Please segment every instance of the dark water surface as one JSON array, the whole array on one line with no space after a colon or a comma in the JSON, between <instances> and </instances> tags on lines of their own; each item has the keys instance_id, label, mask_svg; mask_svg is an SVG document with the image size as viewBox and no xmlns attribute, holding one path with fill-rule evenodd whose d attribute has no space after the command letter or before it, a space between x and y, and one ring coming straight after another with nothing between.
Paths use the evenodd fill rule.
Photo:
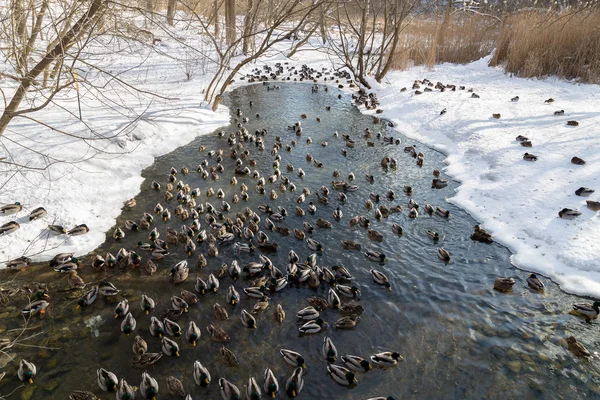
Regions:
<instances>
[{"instance_id":1,"label":"dark water surface","mask_svg":"<svg viewBox=\"0 0 600 400\"><path fill-rule=\"evenodd\" d=\"M316 228L312 237L324 244L325 250L318 258L319 266L345 265L363 294L360 303L365 309L356 328L345 332L332 326L341 315L331 308L321 315L330 325L325 333L300 336L295 312L308 305L304 299L311 295L326 296L329 286L323 283L316 292L306 287L290 287L272 296L270 308L257 316L258 329L243 328L239 317L242 309L250 310L255 302L241 293L250 280L223 278L218 292L205 295L178 321L184 330L192 319L202 328L202 338L195 348L180 337L180 358L165 357L146 371L160 382L159 399L169 399L165 378L171 374L181 379L193 399L220 399L217 380L223 376L241 388L253 375L262 387L264 368L271 368L281 384L279 398L285 398L284 385L293 370L279 355L280 347L299 351L308 361L301 399L364 399L377 396L400 398L570 398L600 398L600 379L597 356L588 363L567 352L565 337L574 335L592 351L598 346L598 327L568 314L571 304L586 300L565 294L548 281L545 294L530 291L525 281L527 274L511 266L507 248L470 241L474 220L465 212L446 202L458 185L454 181L444 190L430 189L433 168L442 169L444 155L405 138L382 123L376 124L350 104L349 95L337 100L338 91L311 93L310 84L286 84L271 92L261 85L243 87L230 92L228 104L234 112L239 107L251 121L245 125L250 132L266 127L265 152L259 152L252 143L246 143L262 176L268 177L273 171L271 150L277 135L282 136L281 171L297 185L296 192L280 192L278 183L266 185L267 196L257 194L252 177L238 177L238 186L228 184L235 166L225 137L237 130L234 122L220 139L216 133L202 137L160 158L142 173L145 179L134 210L124 211L116 223L122 227L126 219L139 220L144 211L151 212L158 201L172 211L178 203L163 201L164 189L159 193L149 187L153 179L165 186L170 168L189 167L190 174L177 177L203 193L196 200L220 207L220 199L206 197L207 188L222 188L233 210L225 215L235 220L235 213L262 203L284 206L290 214L280 225L301 229L303 220L314 225L318 217L333 222L333 229ZM72 389L91 390L104 400L115 396L101 392L96 383L96 368L103 367L139 387L142 370L131 368L133 335L127 338L119 329L121 321L112 318L115 302L127 297L138 324L136 332L148 342L150 352L160 352L160 340L148 334L149 319L138 306L142 292L159 301L155 317L170 307L170 296L184 289L193 291L197 274L203 278L236 258L242 266L258 259L258 253L235 255L231 244L219 246L219 258L207 257L209 266L199 271L194 265L198 253L207 251L205 243L188 259L182 245L169 247L171 255L158 262L158 272L150 278L135 270L109 278L122 292L113 299L99 298L90 308L75 309L79 294L56 292L46 315L31 320L32 333L42 330L46 333L27 343L53 348L15 347L6 352L17 357L6 365L7 376L0 382L0 394L5 395L20 385L15 370L21 356L38 364L38 377L25 398L66 399ZM340 352L368 357L378 351L398 351L405 359L398 367L358 374L359 383L350 389L336 384L328 375L320 347L327 334ZM302 241L273 232L266 232L282 248L268 257L284 272L289 250L293 248L302 260L312 253ZM226 346L238 355L240 367L224 367L219 355L220 343L211 342L205 329L210 322L225 329L232 339ZM204 180L194 170L207 157L209 151L224 148L224 171L219 181ZM348 194L348 203L341 204L330 185L334 168L340 170L343 180L353 171L359 190ZM365 206L371 190L380 194L386 206L401 205L404 211L378 222ZM116 253L120 247L134 249L138 241L148 242L148 231L126 232L126 238L117 244L110 236L97 254ZM66 280L44 266L17 275L13 285L29 280L56 281L52 287L67 288ZM17 299L0 310L0 333L23 326L17 312L27 301ZM408 199L413 198L423 209L426 203L450 209L450 219L422 214L415 220L408 219ZM360 252L343 250L340 240L351 239L365 247L386 253L388 260L383 266L368 261ZM373 228L384 234L383 243L370 241L364 228L348 226L348 220L355 215L369 216ZM178 260L189 259L190 278L179 286L168 282L168 271ZM208 389L194 385L192 363L197 359L210 369L213 380ZM296 199L306 185L312 193L302 207L313 201L317 207L316 215L294 216ZM400 145L387 146L374 137L375 147L368 147L362 135L365 128L401 139ZM492 290L495 277L512 276L517 280L513 293L503 294ZM391 279L392 292L373 283L368 269L377 267ZM100 281L118 271L95 272L86 264L79 273L86 282ZM249 187L250 201L233 205L230 199L243 182ZM421 169L403 149L409 143L425 154L425 164ZM237 306L226 305L225 292L230 283L243 295ZM212 307L215 301L229 309L230 321L214 321ZM164 240L167 226L180 230L182 221L175 216L167 223L154 220ZM398 160L398 169L383 171L378 163L386 153ZM331 188L329 205L318 204L315 194L323 184ZM288 313L281 325L273 319L273 311L279 302ZM447 266L437 258L436 248L442 246L453 255ZM297 137L286 127L301 119L304 135ZM346 148L341 134L348 134L357 142L354 149ZM426 234L427 229L439 232L443 238L437 245ZM306 161L307 152L325 164L319 169ZM331 213L339 204L345 216L338 223ZM402 237L392 234L392 222L405 229ZM99 326L86 327L85 322L97 316L102 320ZM396 201L384 200L388 188L396 192ZM275 202L267 198L272 187L280 195ZM410 198L401 190L406 183L414 188ZM2 270L0 278L5 282L15 274ZM368 184L363 174L375 174L375 184ZM299 167L307 172L303 181L295 175ZM289 153L285 149L292 139L299 143ZM295 165L295 172L286 172L287 163ZM7 398L20 398L22 388ZM145 262L150 254L138 249ZM339 153L342 148L349 150L346 158ZM201 218L202 229L212 230Z\"/></svg>"}]
</instances>

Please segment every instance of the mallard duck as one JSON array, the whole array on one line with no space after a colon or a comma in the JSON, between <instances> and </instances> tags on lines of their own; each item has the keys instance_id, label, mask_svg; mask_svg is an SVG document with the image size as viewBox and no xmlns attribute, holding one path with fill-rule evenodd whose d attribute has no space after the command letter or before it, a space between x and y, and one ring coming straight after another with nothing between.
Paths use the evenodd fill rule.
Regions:
<instances>
[{"instance_id":1,"label":"mallard duck","mask_svg":"<svg viewBox=\"0 0 600 400\"><path fill-rule=\"evenodd\" d=\"M417 209L414 207L410 209L408 216L409 218L414 219L418 218L419 214Z\"/></svg>"},{"instance_id":2,"label":"mallard duck","mask_svg":"<svg viewBox=\"0 0 600 400\"><path fill-rule=\"evenodd\" d=\"M571 314L585 317L587 321L590 321L597 318L600 313L600 302L596 301L591 304L587 303L573 304L573 308L570 312Z\"/></svg>"},{"instance_id":3,"label":"mallard duck","mask_svg":"<svg viewBox=\"0 0 600 400\"><path fill-rule=\"evenodd\" d=\"M15 214L21 211L23 207L20 202L15 202L14 204L10 204L0 207L0 214L7 215Z\"/></svg>"},{"instance_id":4,"label":"mallard duck","mask_svg":"<svg viewBox=\"0 0 600 400\"><path fill-rule=\"evenodd\" d=\"M317 320L312 320L307 322L300 327L299 331L304 334L313 334L318 333L325 329L327 325L327 323L320 318L315 319Z\"/></svg>"},{"instance_id":5,"label":"mallard duck","mask_svg":"<svg viewBox=\"0 0 600 400\"><path fill-rule=\"evenodd\" d=\"M257 383L255 379L256 378L250 377L248 381L248 384L245 389L246 399L251 400L257 400L261 398L262 397L262 393L260 387Z\"/></svg>"},{"instance_id":6,"label":"mallard duck","mask_svg":"<svg viewBox=\"0 0 600 400\"><path fill-rule=\"evenodd\" d=\"M247 328L255 329L257 326L256 319L249 313L244 309L241 313L241 319L242 325L246 327Z\"/></svg>"},{"instance_id":7,"label":"mallard duck","mask_svg":"<svg viewBox=\"0 0 600 400\"><path fill-rule=\"evenodd\" d=\"M269 306L269 304L268 297L264 296L256 302L252 309L251 314L255 315L259 313L264 312Z\"/></svg>"},{"instance_id":8,"label":"mallard duck","mask_svg":"<svg viewBox=\"0 0 600 400\"><path fill-rule=\"evenodd\" d=\"M575 191L575 194L578 196L588 196L594 193L596 191L594 190L589 188L583 187L581 187Z\"/></svg>"},{"instance_id":9,"label":"mallard duck","mask_svg":"<svg viewBox=\"0 0 600 400\"><path fill-rule=\"evenodd\" d=\"M173 321L168 318L164 318L163 321L163 325L167 334L171 336L181 336L182 332L181 327L177 323Z\"/></svg>"},{"instance_id":10,"label":"mallard duck","mask_svg":"<svg viewBox=\"0 0 600 400\"><path fill-rule=\"evenodd\" d=\"M577 341L577 339L573 336L571 336L567 338L568 348L572 353L579 357L588 358L592 356L591 354L584 345Z\"/></svg>"},{"instance_id":11,"label":"mallard duck","mask_svg":"<svg viewBox=\"0 0 600 400\"><path fill-rule=\"evenodd\" d=\"M571 163L578 165L585 165L586 163L586 161L576 156L575 156L571 159Z\"/></svg>"},{"instance_id":12,"label":"mallard duck","mask_svg":"<svg viewBox=\"0 0 600 400\"><path fill-rule=\"evenodd\" d=\"M197 385L204 387L208 386L211 380L211 376L210 373L206 367L204 367L200 361L196 360L194 363L194 367L193 376L195 381Z\"/></svg>"},{"instance_id":13,"label":"mallard duck","mask_svg":"<svg viewBox=\"0 0 600 400\"><path fill-rule=\"evenodd\" d=\"M153 378L147 373L143 371L142 376L142 380L140 384L140 393L144 399L150 399L155 400L159 392L159 387L157 381Z\"/></svg>"},{"instance_id":14,"label":"mallard duck","mask_svg":"<svg viewBox=\"0 0 600 400\"><path fill-rule=\"evenodd\" d=\"M401 226L395 223L393 223L392 226L392 232L397 235L399 236L403 235L403 230Z\"/></svg>"},{"instance_id":15,"label":"mallard duck","mask_svg":"<svg viewBox=\"0 0 600 400\"><path fill-rule=\"evenodd\" d=\"M134 389L124 380L126 379L121 379L118 384L117 387L116 399L119 400L125 400L134 399L135 395Z\"/></svg>"},{"instance_id":16,"label":"mallard duck","mask_svg":"<svg viewBox=\"0 0 600 400\"><path fill-rule=\"evenodd\" d=\"M278 304L274 313L275 318L278 322L282 322L285 318L285 312L281 304Z\"/></svg>"},{"instance_id":17,"label":"mallard duck","mask_svg":"<svg viewBox=\"0 0 600 400\"><path fill-rule=\"evenodd\" d=\"M507 277L509 278L496 278L494 285L494 289L501 292L507 292L512 291L513 286L516 282L513 278Z\"/></svg>"},{"instance_id":18,"label":"mallard duck","mask_svg":"<svg viewBox=\"0 0 600 400\"><path fill-rule=\"evenodd\" d=\"M380 367L392 367L397 365L399 361L403 361L403 357L399 353L395 352L391 352L387 351L389 352L384 352L378 353L370 357L372 362L376 365Z\"/></svg>"},{"instance_id":19,"label":"mallard duck","mask_svg":"<svg viewBox=\"0 0 600 400\"><path fill-rule=\"evenodd\" d=\"M303 375L303 368L299 367L294 370L294 371L290 378L286 381L286 394L293 398L297 397L300 393L302 389L304 384Z\"/></svg>"},{"instance_id":20,"label":"mallard duck","mask_svg":"<svg viewBox=\"0 0 600 400\"><path fill-rule=\"evenodd\" d=\"M47 211L42 207L38 207L31 211L28 216L29 221L37 220L38 219L43 217L47 215Z\"/></svg>"},{"instance_id":21,"label":"mallard duck","mask_svg":"<svg viewBox=\"0 0 600 400\"><path fill-rule=\"evenodd\" d=\"M589 209L593 211L600 211L600 202L590 200L586 200L586 204Z\"/></svg>"},{"instance_id":22,"label":"mallard duck","mask_svg":"<svg viewBox=\"0 0 600 400\"><path fill-rule=\"evenodd\" d=\"M167 379L167 388L170 394L174 396L181 397L185 397L186 395L185 389L182 382L180 380L173 376L168 376Z\"/></svg>"},{"instance_id":23,"label":"mallard duck","mask_svg":"<svg viewBox=\"0 0 600 400\"><path fill-rule=\"evenodd\" d=\"M97 296L98 296L99 290L98 286L94 286L93 288L84 293L84 295L79 299L77 304L77 308L84 307L86 307L90 305L96 300Z\"/></svg>"},{"instance_id":24,"label":"mallard duck","mask_svg":"<svg viewBox=\"0 0 600 400\"><path fill-rule=\"evenodd\" d=\"M339 291L341 295L347 298L360 298L361 293L359 289L355 286L349 287L351 286L341 285L335 285L335 288Z\"/></svg>"},{"instance_id":25,"label":"mallard duck","mask_svg":"<svg viewBox=\"0 0 600 400\"><path fill-rule=\"evenodd\" d=\"M311 238L306 238L307 245L310 250L316 251L320 252L323 251L323 247L322 244L315 240Z\"/></svg>"},{"instance_id":26,"label":"mallard duck","mask_svg":"<svg viewBox=\"0 0 600 400\"><path fill-rule=\"evenodd\" d=\"M132 348L134 355L139 355L143 354L147 352L147 344L146 342L141 336L137 335L134 339L133 343Z\"/></svg>"},{"instance_id":27,"label":"mallard duck","mask_svg":"<svg viewBox=\"0 0 600 400\"><path fill-rule=\"evenodd\" d=\"M328 336L325 336L323 341L322 350L322 354L324 358L325 358L327 362L332 363L336 361L337 359L338 353L336 347Z\"/></svg>"},{"instance_id":28,"label":"mallard duck","mask_svg":"<svg viewBox=\"0 0 600 400\"><path fill-rule=\"evenodd\" d=\"M382 234L377 231L372 229L368 229L368 238L375 241L379 241L379 242L383 241L383 234Z\"/></svg>"},{"instance_id":29,"label":"mallard duck","mask_svg":"<svg viewBox=\"0 0 600 400\"><path fill-rule=\"evenodd\" d=\"M197 304L199 300L197 295L189 291L185 290L181 290L180 294L182 299L189 305Z\"/></svg>"},{"instance_id":30,"label":"mallard duck","mask_svg":"<svg viewBox=\"0 0 600 400\"><path fill-rule=\"evenodd\" d=\"M316 225L321 228L332 228L332 224L328 221L320 218L316 220Z\"/></svg>"},{"instance_id":31,"label":"mallard duck","mask_svg":"<svg viewBox=\"0 0 600 400\"><path fill-rule=\"evenodd\" d=\"M523 156L523 160L528 161L537 161L538 157L532 154L526 152Z\"/></svg>"},{"instance_id":32,"label":"mallard duck","mask_svg":"<svg viewBox=\"0 0 600 400\"><path fill-rule=\"evenodd\" d=\"M241 393L239 389L233 384L224 378L220 378L218 382L219 382L220 392L223 400L237 400L241 399Z\"/></svg>"},{"instance_id":33,"label":"mallard duck","mask_svg":"<svg viewBox=\"0 0 600 400\"><path fill-rule=\"evenodd\" d=\"M306 368L305 361L304 357L299 353L291 350L285 349L280 349L280 353L284 359L285 362L292 366L297 367Z\"/></svg>"},{"instance_id":34,"label":"mallard duck","mask_svg":"<svg viewBox=\"0 0 600 400\"><path fill-rule=\"evenodd\" d=\"M335 324L336 328L341 329L351 329L355 327L357 323L360 318L358 315L349 315L341 318L337 320Z\"/></svg>"},{"instance_id":35,"label":"mallard duck","mask_svg":"<svg viewBox=\"0 0 600 400\"><path fill-rule=\"evenodd\" d=\"M436 178L432 180L432 184L431 187L436 189L440 189L444 188L448 186L448 180Z\"/></svg>"},{"instance_id":36,"label":"mallard duck","mask_svg":"<svg viewBox=\"0 0 600 400\"><path fill-rule=\"evenodd\" d=\"M161 339L161 347L164 354L168 356L172 356L179 357L179 346L176 342L165 336L164 335Z\"/></svg>"},{"instance_id":37,"label":"mallard duck","mask_svg":"<svg viewBox=\"0 0 600 400\"><path fill-rule=\"evenodd\" d=\"M386 261L387 258L386 258L385 254L375 251L371 250L367 250L364 254L370 261L374 261L382 263Z\"/></svg>"},{"instance_id":38,"label":"mallard duck","mask_svg":"<svg viewBox=\"0 0 600 400\"><path fill-rule=\"evenodd\" d=\"M21 312L24 316L32 316L38 313L43 314L45 313L45 309L49 306L49 302L45 300L37 300L33 302L32 302L25 307Z\"/></svg>"},{"instance_id":39,"label":"mallard duck","mask_svg":"<svg viewBox=\"0 0 600 400\"><path fill-rule=\"evenodd\" d=\"M150 320L149 331L152 336L162 338L165 332L165 328L163 322L162 322L157 318L153 316L152 316Z\"/></svg>"},{"instance_id":40,"label":"mallard duck","mask_svg":"<svg viewBox=\"0 0 600 400\"><path fill-rule=\"evenodd\" d=\"M76 226L67 232L68 235L72 236L76 236L85 234L89 232L89 229L86 224L81 224Z\"/></svg>"},{"instance_id":41,"label":"mallard duck","mask_svg":"<svg viewBox=\"0 0 600 400\"><path fill-rule=\"evenodd\" d=\"M7 223L6 223L1 226L0 227L0 236L8 234L14 232L20 228L20 225L15 221L11 221Z\"/></svg>"},{"instance_id":42,"label":"mallard duck","mask_svg":"<svg viewBox=\"0 0 600 400\"><path fill-rule=\"evenodd\" d=\"M33 384L33 380L37 373L37 369L35 364L24 359L21 359L17 373L19 380ZM99 382L100 384L100 377ZM105 390L107 389L102 389Z\"/></svg>"},{"instance_id":43,"label":"mallard duck","mask_svg":"<svg viewBox=\"0 0 600 400\"><path fill-rule=\"evenodd\" d=\"M113 391L117 391L117 386L118 380L115 374L100 367L97 371L97 379L98 385L100 389L106 392Z\"/></svg>"},{"instance_id":44,"label":"mallard duck","mask_svg":"<svg viewBox=\"0 0 600 400\"><path fill-rule=\"evenodd\" d=\"M533 273L528 276L527 280L528 286L537 291L543 292L545 288L545 287L544 283Z\"/></svg>"},{"instance_id":45,"label":"mallard duck","mask_svg":"<svg viewBox=\"0 0 600 400\"><path fill-rule=\"evenodd\" d=\"M59 225L48 225L48 227L47 227L50 232L57 234L66 234L67 232L67 230L63 227Z\"/></svg>"},{"instance_id":46,"label":"mallard duck","mask_svg":"<svg viewBox=\"0 0 600 400\"><path fill-rule=\"evenodd\" d=\"M234 366L239 365L239 362L235 354L224 346L221 346L220 351L221 357L224 364L231 367Z\"/></svg>"},{"instance_id":47,"label":"mallard duck","mask_svg":"<svg viewBox=\"0 0 600 400\"><path fill-rule=\"evenodd\" d=\"M151 311L155 309L156 304L154 300L148 296L144 294L142 294L140 301L140 306L141 310L145 312L147 316Z\"/></svg>"},{"instance_id":48,"label":"mallard duck","mask_svg":"<svg viewBox=\"0 0 600 400\"><path fill-rule=\"evenodd\" d=\"M264 374L264 390L268 397L275 398L279 390L279 384L275 376L270 368L266 368ZM261 396L257 397L258 398Z\"/></svg>"},{"instance_id":49,"label":"mallard duck","mask_svg":"<svg viewBox=\"0 0 600 400\"><path fill-rule=\"evenodd\" d=\"M133 368L141 368L139 369L147 368L155 364L162 358L163 354L162 352L158 353L149 353L148 352L134 356L132 363Z\"/></svg>"},{"instance_id":50,"label":"mallard duck","mask_svg":"<svg viewBox=\"0 0 600 400\"><path fill-rule=\"evenodd\" d=\"M344 367L332 364L331 364L326 367L333 379L338 383L342 385L350 385L358 383L358 381L354 373L348 369Z\"/></svg>"},{"instance_id":51,"label":"mallard duck","mask_svg":"<svg viewBox=\"0 0 600 400\"><path fill-rule=\"evenodd\" d=\"M388 290L391 290L391 286L387 277L385 274L379 271L374 269L370 269L370 272L373 279L375 283L385 286Z\"/></svg>"},{"instance_id":52,"label":"mallard duck","mask_svg":"<svg viewBox=\"0 0 600 400\"><path fill-rule=\"evenodd\" d=\"M128 312L125 317L121 324L121 331L124 333L128 336L135 330L137 323L131 312Z\"/></svg>"},{"instance_id":53,"label":"mallard duck","mask_svg":"<svg viewBox=\"0 0 600 400\"><path fill-rule=\"evenodd\" d=\"M71 270L67 279L67 281L72 288L79 289L83 289L86 285L82 278L78 276L77 271L75 270Z\"/></svg>"},{"instance_id":54,"label":"mallard duck","mask_svg":"<svg viewBox=\"0 0 600 400\"><path fill-rule=\"evenodd\" d=\"M98 397L91 392L87 391L75 390L71 392L69 396L69 400L100 400Z\"/></svg>"},{"instance_id":55,"label":"mallard duck","mask_svg":"<svg viewBox=\"0 0 600 400\"><path fill-rule=\"evenodd\" d=\"M187 260L182 260L175 265L170 271L171 279L169 280L173 283L178 284L183 282L188 278L189 272L188 264Z\"/></svg>"},{"instance_id":56,"label":"mallard duck","mask_svg":"<svg viewBox=\"0 0 600 400\"><path fill-rule=\"evenodd\" d=\"M351 355L345 354L347 355L341 356L341 359L350 370L357 372L367 372L373 368L370 363L362 357Z\"/></svg>"},{"instance_id":57,"label":"mallard duck","mask_svg":"<svg viewBox=\"0 0 600 400\"><path fill-rule=\"evenodd\" d=\"M437 250L437 254L440 259L446 263L450 262L450 255L448 251L442 248L438 248Z\"/></svg>"},{"instance_id":58,"label":"mallard duck","mask_svg":"<svg viewBox=\"0 0 600 400\"><path fill-rule=\"evenodd\" d=\"M297 318L301 320L307 321L314 320L318 319L320 316L319 312L316 308L312 306L308 306L300 310L296 313Z\"/></svg>"},{"instance_id":59,"label":"mallard duck","mask_svg":"<svg viewBox=\"0 0 600 400\"><path fill-rule=\"evenodd\" d=\"M176 296L172 296L171 298L171 302L173 309L179 310L183 310L184 312L188 312L189 306L189 305L183 298Z\"/></svg>"},{"instance_id":60,"label":"mallard duck","mask_svg":"<svg viewBox=\"0 0 600 400\"><path fill-rule=\"evenodd\" d=\"M484 243L491 243L493 242L492 235L488 233L485 229L481 228L479 225L475 225L473 234L471 235L471 239L475 241L478 241Z\"/></svg>"},{"instance_id":61,"label":"mallard duck","mask_svg":"<svg viewBox=\"0 0 600 400\"><path fill-rule=\"evenodd\" d=\"M216 327L211 324L207 328L209 335L213 341L218 342L222 342L230 340L230 338L224 330L218 327Z\"/></svg>"},{"instance_id":62,"label":"mallard duck","mask_svg":"<svg viewBox=\"0 0 600 400\"><path fill-rule=\"evenodd\" d=\"M560 218L567 219L573 219L581 215L581 212L580 212L576 210L567 208L563 208L558 214Z\"/></svg>"},{"instance_id":63,"label":"mallard duck","mask_svg":"<svg viewBox=\"0 0 600 400\"><path fill-rule=\"evenodd\" d=\"M445 209L440 207L436 207L436 213L440 216L447 218L449 218L450 214L450 212L449 211Z\"/></svg>"}]
</instances>

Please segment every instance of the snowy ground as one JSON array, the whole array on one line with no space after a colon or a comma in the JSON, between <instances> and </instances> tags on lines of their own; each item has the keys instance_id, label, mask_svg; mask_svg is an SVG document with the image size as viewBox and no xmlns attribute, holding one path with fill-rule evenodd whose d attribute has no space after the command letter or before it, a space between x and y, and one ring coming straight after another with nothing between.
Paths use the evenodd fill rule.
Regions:
<instances>
[{"instance_id":1,"label":"snowy ground","mask_svg":"<svg viewBox=\"0 0 600 400\"><path fill-rule=\"evenodd\" d=\"M470 212L495 238L513 251L515 265L550 277L568 292L600 297L600 241L599 216L585 207L585 198L575 196L575 190L582 186L598 188L600 169L600 87L593 85L580 85L551 79L539 80L511 78L498 69L488 68L485 59L468 65L439 65L432 71L419 67L403 72L393 71L382 85L374 84L386 118L392 119L402 133L448 154L446 173L463 183L449 200ZM150 56L139 75L151 76L144 85L178 100L151 105L145 118L130 133L126 154L100 156L73 166L60 166L55 175L62 178L50 182L38 174L18 174L1 189L0 203L20 201L30 210L39 206L45 206L51 215L44 220L27 224L25 211L16 216L22 229L0 239L0 249L4 260L27 254L37 254L44 245L52 247L60 243L61 239L40 240L30 245L48 223L58 223L69 227L86 222L92 231L87 235L68 239L61 249L85 254L103 242L105 235L126 200L137 193L141 182L140 171L152 163L153 159L228 121L228 112L222 107L216 115L199 106L202 96L199 90L209 77L200 75L189 83L166 56ZM37 127L22 123L11 126L12 132L41 150L50 148L43 143L50 138L56 151L77 151L85 154L88 147L68 138L36 133ZM331 61L324 52L310 49L288 60L277 50L260 61L272 64L287 61L293 65L308 64L316 68L331 67ZM475 100L468 91L445 92L434 91L417 96L410 89L414 80L423 78L472 88L481 97ZM558 218L558 211L565 207L579 209L583 214L572 222ZM514 140L517 135L528 136L534 144L529 150ZM526 151L539 157L538 162L526 162L521 158ZM573 155L587 160L587 165L579 166L569 163ZM98 123L119 125L98 114L93 120ZM52 257L54 250L33 257L38 260ZM579 120L579 127L567 127L566 120ZM553 111L565 109L565 116L555 116ZM556 100L552 105L543 104L550 96ZM599 190L588 199L600 200ZM123 59L118 66L125 68L130 65ZM521 101L511 103L510 98L518 95ZM9 216L0 218L3 223L15 218ZM493 113L501 113L501 119L492 118ZM11 152L19 154L18 148L12 145ZM401 87L409 87L407 92L399 92ZM164 43L166 54L171 50ZM439 115L445 107L447 114Z\"/></svg>"}]
</instances>

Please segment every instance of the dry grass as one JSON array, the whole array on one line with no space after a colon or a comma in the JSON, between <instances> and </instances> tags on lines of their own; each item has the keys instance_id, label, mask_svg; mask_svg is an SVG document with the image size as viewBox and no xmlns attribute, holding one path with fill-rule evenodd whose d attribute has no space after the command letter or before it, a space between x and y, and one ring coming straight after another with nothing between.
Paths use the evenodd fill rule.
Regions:
<instances>
[{"instance_id":1,"label":"dry grass","mask_svg":"<svg viewBox=\"0 0 600 400\"><path fill-rule=\"evenodd\" d=\"M531 11L517 13L507 18L500 31L497 41L495 54L490 65L502 65L508 71L523 77L541 77L553 75L568 79L576 79L582 82L595 83L600 83L600 10L590 12L551 14Z\"/></svg>"},{"instance_id":2,"label":"dry grass","mask_svg":"<svg viewBox=\"0 0 600 400\"><path fill-rule=\"evenodd\" d=\"M404 30L400 39L393 67L399 69L406 69L413 65L427 65L431 67L437 63L447 62L456 63L467 63L478 59L491 53L494 47L498 24L494 19L476 15L456 15L446 18L421 18L412 20Z\"/></svg>"}]
</instances>

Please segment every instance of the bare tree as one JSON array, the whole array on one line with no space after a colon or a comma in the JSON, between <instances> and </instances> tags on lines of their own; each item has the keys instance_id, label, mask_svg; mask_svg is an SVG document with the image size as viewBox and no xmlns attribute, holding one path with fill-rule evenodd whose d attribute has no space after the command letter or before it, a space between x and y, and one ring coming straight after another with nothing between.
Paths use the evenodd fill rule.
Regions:
<instances>
[{"instance_id":1,"label":"bare tree","mask_svg":"<svg viewBox=\"0 0 600 400\"><path fill-rule=\"evenodd\" d=\"M402 30L406 26L407 20L414 8L419 4L419 0L372 0L366 1L350 0L338 3L334 11L335 29L330 32L329 46L345 66L349 69L360 83L366 87L371 88L365 76L373 74L376 80L380 82L390 69L397 48L399 36Z\"/></svg>"}]
</instances>

